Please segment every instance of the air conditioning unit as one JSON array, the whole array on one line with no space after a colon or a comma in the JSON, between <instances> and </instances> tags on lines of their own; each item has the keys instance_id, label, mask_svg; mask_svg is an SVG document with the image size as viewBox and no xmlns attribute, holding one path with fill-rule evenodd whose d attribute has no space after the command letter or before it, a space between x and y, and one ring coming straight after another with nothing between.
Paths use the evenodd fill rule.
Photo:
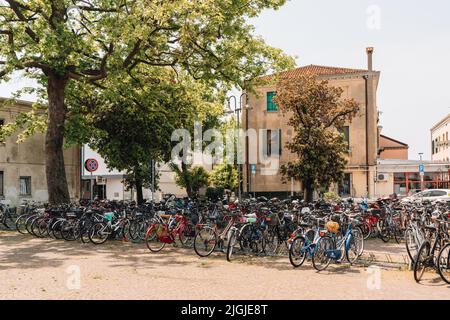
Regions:
<instances>
[{"instance_id":1,"label":"air conditioning unit","mask_svg":"<svg viewBox=\"0 0 450 320\"><path fill-rule=\"evenodd\" d=\"M381 173L377 174L377 181L380 182L385 182L389 180L389 174L384 173Z\"/></svg>"},{"instance_id":2,"label":"air conditioning unit","mask_svg":"<svg viewBox=\"0 0 450 320\"><path fill-rule=\"evenodd\" d=\"M99 185L105 185L106 183L106 179L102 177L98 176L96 178L96 184Z\"/></svg>"}]
</instances>

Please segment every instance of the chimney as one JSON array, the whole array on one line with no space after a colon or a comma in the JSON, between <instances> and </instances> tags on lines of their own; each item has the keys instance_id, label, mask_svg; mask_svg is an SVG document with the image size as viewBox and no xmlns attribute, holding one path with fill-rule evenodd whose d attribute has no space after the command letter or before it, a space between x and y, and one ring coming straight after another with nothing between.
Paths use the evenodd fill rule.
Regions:
<instances>
[{"instance_id":1,"label":"chimney","mask_svg":"<svg viewBox=\"0 0 450 320\"><path fill-rule=\"evenodd\" d=\"M368 61L368 69L369 71L373 71L373 54L374 48L372 47L367 47L366 49Z\"/></svg>"}]
</instances>

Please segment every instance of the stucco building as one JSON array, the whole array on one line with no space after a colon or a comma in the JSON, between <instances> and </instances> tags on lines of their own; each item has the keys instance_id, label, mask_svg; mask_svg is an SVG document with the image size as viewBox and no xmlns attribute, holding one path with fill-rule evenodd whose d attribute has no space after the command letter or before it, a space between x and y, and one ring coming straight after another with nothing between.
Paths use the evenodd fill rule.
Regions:
<instances>
[{"instance_id":1,"label":"stucco building","mask_svg":"<svg viewBox=\"0 0 450 320\"><path fill-rule=\"evenodd\" d=\"M431 151L433 161L442 161L449 162L450 158L450 144L449 140L450 122L450 114L449 114L435 125L431 129L431 146L432 150Z\"/></svg>"},{"instance_id":2,"label":"stucco building","mask_svg":"<svg viewBox=\"0 0 450 320\"><path fill-rule=\"evenodd\" d=\"M0 144L0 201L16 206L24 199L31 199L44 202L48 201L48 195L46 182L45 165L45 138L43 134L36 134L20 144L16 143L17 139L17 135L8 138L5 143ZM72 199L79 199L80 193L80 155L79 148L74 147L64 151L65 166L70 195ZM12 122L19 113L31 110L32 103L25 101L18 101L14 106L3 106L6 99L0 97L0 126Z\"/></svg>"},{"instance_id":3,"label":"stucco building","mask_svg":"<svg viewBox=\"0 0 450 320\"><path fill-rule=\"evenodd\" d=\"M405 143L384 135L380 133L379 136L379 159L395 159L408 160L408 154L409 146Z\"/></svg>"},{"instance_id":4,"label":"stucco building","mask_svg":"<svg viewBox=\"0 0 450 320\"><path fill-rule=\"evenodd\" d=\"M354 69L313 65L302 67L282 73L280 77L293 79L304 74L314 74L318 80L328 80L330 86L343 88L343 98L353 98L360 106L358 113L351 123L348 123L344 131L347 140L349 144L348 165L346 169L344 182L339 188L339 194L360 197L375 194L375 177L379 147L378 142L378 125L377 90L381 72L373 70L372 65L373 48L367 48L368 69ZM295 134L294 130L287 123L290 118L289 114L283 114L271 100L276 93L276 84L257 87L255 93L248 95L247 100L248 108L243 108L242 125L243 129L252 128L262 132L263 139L258 139L258 146L268 143L269 145L276 140L281 142L280 166L295 159L296 155L285 148L286 142L291 140ZM282 177L278 169L274 174L262 174L265 166L258 162L244 165L244 190L253 194L276 195L284 195L301 191L300 182L282 183Z\"/></svg>"}]
</instances>

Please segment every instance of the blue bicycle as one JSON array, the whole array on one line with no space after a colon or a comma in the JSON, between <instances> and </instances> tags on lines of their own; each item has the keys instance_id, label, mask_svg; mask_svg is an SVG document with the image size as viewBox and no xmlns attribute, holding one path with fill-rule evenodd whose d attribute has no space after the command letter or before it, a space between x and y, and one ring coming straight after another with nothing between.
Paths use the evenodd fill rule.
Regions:
<instances>
[{"instance_id":1,"label":"blue bicycle","mask_svg":"<svg viewBox=\"0 0 450 320\"><path fill-rule=\"evenodd\" d=\"M364 247L364 239L363 234L360 228L354 226L351 221L347 226L344 235L338 233L338 229L330 230L328 223L327 224L328 232L317 241L316 248L312 256L312 263L314 268L319 271L325 270L329 265L332 260L336 261L340 261L344 258L343 256L345 253L345 257L350 264L354 264L361 255Z\"/></svg>"},{"instance_id":2,"label":"blue bicycle","mask_svg":"<svg viewBox=\"0 0 450 320\"><path fill-rule=\"evenodd\" d=\"M324 219L317 219L317 225L313 228L309 228L309 224L302 224L299 229L295 234L294 232L294 237L288 240L289 246L289 259L291 264L296 268L301 267L307 258L311 258L316 250L318 241L323 234L322 233L323 228L320 227L320 223Z\"/></svg>"}]
</instances>

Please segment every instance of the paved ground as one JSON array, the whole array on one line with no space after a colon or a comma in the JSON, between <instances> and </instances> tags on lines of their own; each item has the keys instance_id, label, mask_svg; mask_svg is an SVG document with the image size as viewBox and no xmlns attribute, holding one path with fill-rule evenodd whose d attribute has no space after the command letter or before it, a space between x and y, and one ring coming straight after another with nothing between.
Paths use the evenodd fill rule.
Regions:
<instances>
[{"instance_id":1,"label":"paved ground","mask_svg":"<svg viewBox=\"0 0 450 320\"><path fill-rule=\"evenodd\" d=\"M420 285L415 283L411 272L392 269L367 268L343 265L330 267L325 273L318 273L307 263L301 269L293 270L287 258L252 258L244 257L233 263L228 263L223 255L218 253L209 258L199 259L192 250L169 247L159 254L151 254L144 245L118 242L98 246L45 239L38 239L12 232L0 232L0 299L257 299L450 299L450 286L446 285L434 274L426 275L427 281Z\"/></svg>"}]
</instances>

